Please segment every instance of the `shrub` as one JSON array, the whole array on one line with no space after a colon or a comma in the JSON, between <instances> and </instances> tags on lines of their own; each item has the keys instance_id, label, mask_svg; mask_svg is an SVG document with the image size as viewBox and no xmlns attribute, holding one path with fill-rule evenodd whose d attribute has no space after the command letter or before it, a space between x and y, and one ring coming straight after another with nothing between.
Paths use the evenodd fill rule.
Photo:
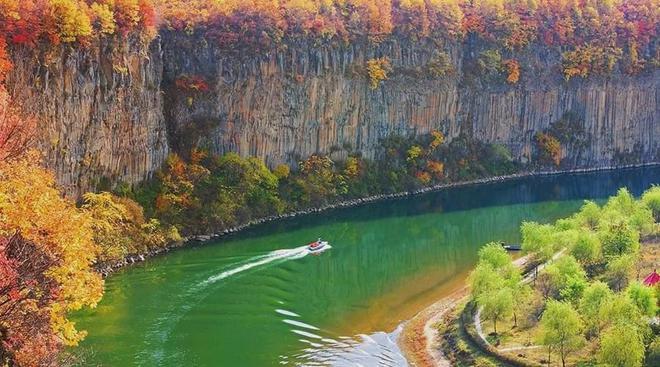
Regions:
<instances>
[{"instance_id":1,"label":"shrub","mask_svg":"<svg viewBox=\"0 0 660 367\"><path fill-rule=\"evenodd\" d=\"M517 60L513 59L508 59L503 62L503 66L507 74L506 81L510 84L517 84L520 78L520 66Z\"/></svg>"},{"instance_id":2,"label":"shrub","mask_svg":"<svg viewBox=\"0 0 660 367\"><path fill-rule=\"evenodd\" d=\"M660 186L656 185L644 192L641 198L642 201L652 212L655 222L660 222Z\"/></svg>"},{"instance_id":3,"label":"shrub","mask_svg":"<svg viewBox=\"0 0 660 367\"><path fill-rule=\"evenodd\" d=\"M453 73L455 69L452 63L451 59L447 53L443 51L436 51L427 66L428 72L432 77L437 78L443 77L449 75Z\"/></svg>"},{"instance_id":4,"label":"shrub","mask_svg":"<svg viewBox=\"0 0 660 367\"><path fill-rule=\"evenodd\" d=\"M548 164L553 164L558 167L560 165L561 157L561 144L558 139L551 135L547 133L538 132L535 136L535 140L537 148L538 154L538 158L541 163Z\"/></svg>"},{"instance_id":5,"label":"shrub","mask_svg":"<svg viewBox=\"0 0 660 367\"><path fill-rule=\"evenodd\" d=\"M390 61L386 56L381 58L372 59L367 61L367 70L369 81L370 88L374 90L380 86L383 81L387 80L392 69Z\"/></svg>"}]
</instances>

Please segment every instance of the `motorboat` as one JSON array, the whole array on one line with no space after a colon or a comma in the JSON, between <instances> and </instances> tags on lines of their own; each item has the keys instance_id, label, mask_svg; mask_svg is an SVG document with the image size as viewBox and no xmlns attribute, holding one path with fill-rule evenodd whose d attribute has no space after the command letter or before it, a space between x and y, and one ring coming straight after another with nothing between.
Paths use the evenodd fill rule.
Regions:
<instances>
[{"instance_id":1,"label":"motorboat","mask_svg":"<svg viewBox=\"0 0 660 367\"><path fill-rule=\"evenodd\" d=\"M521 251L522 249L521 245L519 244L509 244L500 241L500 243L505 250L510 251Z\"/></svg>"},{"instance_id":2,"label":"motorboat","mask_svg":"<svg viewBox=\"0 0 660 367\"><path fill-rule=\"evenodd\" d=\"M323 241L320 237L318 240L310 243L307 246L308 251L313 254L315 253L319 253L325 250L328 246L328 241Z\"/></svg>"}]
</instances>

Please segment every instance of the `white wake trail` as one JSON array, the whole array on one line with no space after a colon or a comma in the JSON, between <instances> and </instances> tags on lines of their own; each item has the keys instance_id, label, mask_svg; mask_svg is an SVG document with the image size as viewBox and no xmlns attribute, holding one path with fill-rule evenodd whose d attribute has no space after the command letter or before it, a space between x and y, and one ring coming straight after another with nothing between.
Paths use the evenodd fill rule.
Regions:
<instances>
[{"instance_id":1,"label":"white wake trail","mask_svg":"<svg viewBox=\"0 0 660 367\"><path fill-rule=\"evenodd\" d=\"M201 283L202 286L212 284L229 277L256 267L261 266L277 261L285 261L299 259L307 256L310 252L306 245L291 249L282 249L273 251L265 255L256 257L247 263L232 269L226 270L219 274L210 277Z\"/></svg>"}]
</instances>

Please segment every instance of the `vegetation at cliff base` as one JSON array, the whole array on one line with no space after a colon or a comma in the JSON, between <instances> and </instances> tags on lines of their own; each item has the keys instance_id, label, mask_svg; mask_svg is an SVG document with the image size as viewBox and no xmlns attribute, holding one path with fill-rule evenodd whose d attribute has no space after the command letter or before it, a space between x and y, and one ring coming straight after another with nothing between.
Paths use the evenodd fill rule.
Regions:
<instances>
[{"instance_id":1,"label":"vegetation at cliff base","mask_svg":"<svg viewBox=\"0 0 660 367\"><path fill-rule=\"evenodd\" d=\"M646 357L652 360L657 353L658 329L652 321L658 314L658 294L660 287L642 284L639 280L642 265L640 257L640 238L652 240L660 234L660 226L654 217L653 201L660 189L656 185L643 194L642 199L636 199L625 189L621 189L602 206L588 200L579 212L568 218L560 219L553 224L523 223L521 227L523 250L534 264L545 264L540 271L532 268L530 278L524 281L519 271L501 245L496 243L486 245L480 251L478 265L470 276L472 298L480 310L482 319L493 321L489 342L495 347L494 352L506 360L515 359L522 365L549 364L555 357L562 366L582 363L612 366L642 366Z\"/></svg>"},{"instance_id":2,"label":"vegetation at cliff base","mask_svg":"<svg viewBox=\"0 0 660 367\"><path fill-rule=\"evenodd\" d=\"M462 136L447 143L443 134L437 130L417 138L394 136L384 139L375 160L364 158L357 152L348 152L348 158L336 161L325 155L313 155L301 161L293 168L281 163L270 170L261 159L254 157L243 158L234 153L216 156L195 148L186 159L176 154L171 155L162 169L151 182L135 189L120 185L116 191L118 195L134 199L144 207L147 215L168 226L172 226L185 235L220 231L256 219L303 209L316 208L342 201L374 195L416 190L430 185L462 181L514 173L520 166L514 162L509 151L503 146L482 143Z\"/></svg>"}]
</instances>

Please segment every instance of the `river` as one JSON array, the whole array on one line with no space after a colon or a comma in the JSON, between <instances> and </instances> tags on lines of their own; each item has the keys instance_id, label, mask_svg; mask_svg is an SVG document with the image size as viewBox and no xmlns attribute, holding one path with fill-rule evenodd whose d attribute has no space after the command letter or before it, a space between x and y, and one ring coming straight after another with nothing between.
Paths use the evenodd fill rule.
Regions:
<instances>
[{"instance_id":1,"label":"river","mask_svg":"<svg viewBox=\"0 0 660 367\"><path fill-rule=\"evenodd\" d=\"M478 250L484 243L495 240L519 242L519 224L525 220L548 222L570 214L580 207L584 199L602 200L624 185L637 195L653 184L660 183L660 166L614 171L517 179L505 182L449 189L417 196L342 209L260 225L222 241L178 250L122 270L107 279L105 297L96 309L74 315L79 327L90 333L80 347L89 354L89 364L107 366L235 366L312 365L362 366L380 365L403 366L405 362L396 344L397 327L422 309L460 286L475 263ZM318 256L310 255L303 246L318 237L328 240L332 248Z\"/></svg>"}]
</instances>

